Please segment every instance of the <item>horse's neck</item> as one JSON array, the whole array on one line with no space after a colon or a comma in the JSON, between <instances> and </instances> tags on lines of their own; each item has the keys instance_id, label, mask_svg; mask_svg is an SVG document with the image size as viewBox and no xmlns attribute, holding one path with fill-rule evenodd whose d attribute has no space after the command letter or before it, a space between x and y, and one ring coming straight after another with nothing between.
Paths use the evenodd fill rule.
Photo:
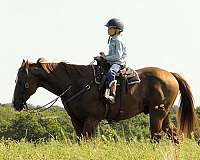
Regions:
<instances>
[{"instance_id":1,"label":"horse's neck","mask_svg":"<svg viewBox=\"0 0 200 160\"><path fill-rule=\"evenodd\" d=\"M77 87L82 85L87 84L93 79L93 73L92 66L86 65L78 65L66 64L65 67L66 67L65 70L65 74L67 81L71 83L73 86L77 86Z\"/></svg>"},{"instance_id":2,"label":"horse's neck","mask_svg":"<svg viewBox=\"0 0 200 160\"><path fill-rule=\"evenodd\" d=\"M59 76L59 74L62 75L61 69L60 68L57 63L43 63L42 62L41 67L38 68L39 74L38 73L39 82L39 86L53 93L54 94L58 95L60 94L61 86L60 88L61 84L60 83L62 82L61 77L63 76Z\"/></svg>"},{"instance_id":3,"label":"horse's neck","mask_svg":"<svg viewBox=\"0 0 200 160\"><path fill-rule=\"evenodd\" d=\"M57 64L57 65L52 68L54 68L52 72L50 72L44 71L43 73L41 87L42 87L55 94L58 95L65 91L70 85L75 88L75 87L80 86L83 84L87 84L92 78L91 66L76 65L66 64Z\"/></svg>"}]
</instances>

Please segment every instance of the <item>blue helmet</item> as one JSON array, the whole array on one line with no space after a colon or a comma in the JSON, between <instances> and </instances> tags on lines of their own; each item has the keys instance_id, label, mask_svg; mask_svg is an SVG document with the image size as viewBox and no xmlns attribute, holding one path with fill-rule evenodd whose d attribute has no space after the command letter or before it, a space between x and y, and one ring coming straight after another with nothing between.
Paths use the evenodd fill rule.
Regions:
<instances>
[{"instance_id":1,"label":"blue helmet","mask_svg":"<svg viewBox=\"0 0 200 160\"><path fill-rule=\"evenodd\" d=\"M124 25L122 21L116 18L113 18L109 20L105 26L108 27L112 27L120 29L122 32L124 29Z\"/></svg>"}]
</instances>

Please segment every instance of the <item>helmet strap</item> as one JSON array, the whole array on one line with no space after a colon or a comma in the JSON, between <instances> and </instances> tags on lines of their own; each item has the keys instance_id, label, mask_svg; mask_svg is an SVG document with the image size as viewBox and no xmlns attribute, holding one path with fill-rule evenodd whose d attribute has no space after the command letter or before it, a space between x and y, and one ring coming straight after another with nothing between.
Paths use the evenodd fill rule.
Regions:
<instances>
[{"instance_id":1,"label":"helmet strap","mask_svg":"<svg viewBox=\"0 0 200 160\"><path fill-rule=\"evenodd\" d=\"M110 43L111 37L110 35L108 39L108 45Z\"/></svg>"}]
</instances>

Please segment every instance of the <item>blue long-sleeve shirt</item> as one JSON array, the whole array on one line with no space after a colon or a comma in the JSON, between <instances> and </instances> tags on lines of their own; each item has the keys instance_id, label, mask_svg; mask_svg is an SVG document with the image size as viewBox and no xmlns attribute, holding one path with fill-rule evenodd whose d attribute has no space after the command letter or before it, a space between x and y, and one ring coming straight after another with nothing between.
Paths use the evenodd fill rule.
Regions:
<instances>
[{"instance_id":1,"label":"blue long-sleeve shirt","mask_svg":"<svg viewBox=\"0 0 200 160\"><path fill-rule=\"evenodd\" d=\"M109 44L109 50L108 55L105 56L105 57L109 64L110 62L111 66L113 64L125 65L126 63L126 59L127 55L126 52L126 48L125 46L119 38L120 37L112 37Z\"/></svg>"}]
</instances>

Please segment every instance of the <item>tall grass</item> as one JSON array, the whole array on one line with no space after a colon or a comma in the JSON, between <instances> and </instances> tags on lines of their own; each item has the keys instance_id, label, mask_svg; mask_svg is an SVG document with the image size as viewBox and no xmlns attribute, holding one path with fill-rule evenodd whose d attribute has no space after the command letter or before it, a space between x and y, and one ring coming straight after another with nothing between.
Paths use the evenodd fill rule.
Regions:
<instances>
[{"instance_id":1,"label":"tall grass","mask_svg":"<svg viewBox=\"0 0 200 160\"><path fill-rule=\"evenodd\" d=\"M144 115L140 115L128 120L117 123L109 124L102 122L98 129L97 138L89 141L83 140L78 144L76 140L76 136L69 117L66 118L66 113L62 111L58 108L54 108L50 111L39 114L17 113L9 107L0 107L0 137L5 139L0 140L0 160L200 160L200 148L194 140L186 140L177 145L173 144L169 140L164 139L159 143L152 143L149 139L149 117Z\"/></svg>"},{"instance_id":2,"label":"tall grass","mask_svg":"<svg viewBox=\"0 0 200 160\"><path fill-rule=\"evenodd\" d=\"M31 143L24 140L19 141L3 140L0 141L0 159L3 160L200 160L200 148L194 140L187 140L178 145L173 144L168 140L162 140L159 144L151 143L149 139L137 140L128 142L124 139L120 139L117 141L111 139L109 140L104 140L98 138L90 141L86 141L82 140L79 144L72 141L68 139L64 141L59 141L53 140L46 142Z\"/></svg>"}]
</instances>

